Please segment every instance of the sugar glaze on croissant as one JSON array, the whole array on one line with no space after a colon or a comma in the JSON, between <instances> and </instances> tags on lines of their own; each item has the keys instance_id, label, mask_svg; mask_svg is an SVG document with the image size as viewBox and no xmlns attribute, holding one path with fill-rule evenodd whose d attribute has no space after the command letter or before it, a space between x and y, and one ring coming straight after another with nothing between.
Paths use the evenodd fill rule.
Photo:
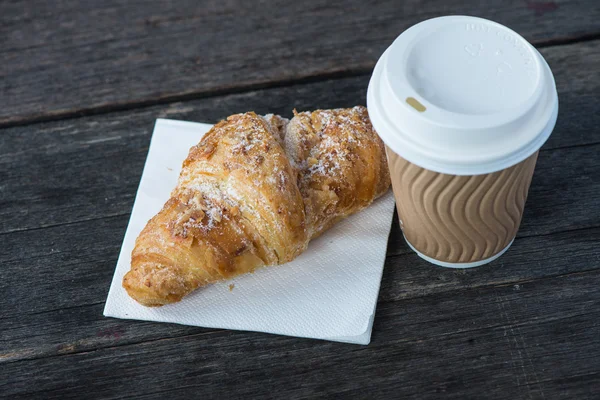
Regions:
<instances>
[{"instance_id":1,"label":"sugar glaze on croissant","mask_svg":"<svg viewBox=\"0 0 600 400\"><path fill-rule=\"evenodd\" d=\"M130 296L145 306L159 306L178 301L196 288L252 271L261 266L281 264L291 261L307 248L308 242L322 233L337 221L366 207L375 199L387 191L390 182L383 144L371 127L366 108L358 106L350 109L321 110L298 113L290 120L273 115L259 116L252 112L234 115L216 124L190 152L183 164L178 183L162 210L150 220L137 239L132 255L131 270L123 277L123 285Z\"/></svg>"}]
</instances>

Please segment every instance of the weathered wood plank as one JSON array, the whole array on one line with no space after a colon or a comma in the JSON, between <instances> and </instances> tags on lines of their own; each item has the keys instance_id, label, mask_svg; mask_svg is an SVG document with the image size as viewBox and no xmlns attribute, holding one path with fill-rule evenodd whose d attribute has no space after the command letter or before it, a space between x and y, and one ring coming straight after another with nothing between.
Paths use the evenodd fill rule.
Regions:
<instances>
[{"instance_id":1,"label":"weathered wood plank","mask_svg":"<svg viewBox=\"0 0 600 400\"><path fill-rule=\"evenodd\" d=\"M216 121L230 114L253 109L260 113L274 112L289 116L292 108L304 109L343 107L364 103L369 76L363 76L212 98L153 107L137 110L0 130L0 233L130 213L142 170L154 121L158 117L203 121ZM597 112L595 97L600 89L600 41L544 49L545 55L555 70L561 104L558 124L545 149L600 143L600 116ZM588 193L595 187L594 174L595 168L590 150L582 150L587 160L563 160L562 153L554 156L542 155L535 181L543 182L543 193L553 192L555 187L567 194L564 200L579 202L575 195L580 189ZM552 210L539 204L547 219L525 216L525 224L554 223L548 214ZM572 161L583 163L579 167L583 174L569 166ZM545 165L555 170L549 175L540 173ZM563 175L557 176L557 165L565 165ZM580 206L565 212L575 213L582 210ZM538 197L535 184L532 190L532 198ZM584 74L580 65L586 65L589 74ZM536 227L536 233L544 232L543 227ZM551 206L562 199L554 198ZM593 201L591 197L580 201Z\"/></svg>"},{"instance_id":2,"label":"weathered wood plank","mask_svg":"<svg viewBox=\"0 0 600 400\"><path fill-rule=\"evenodd\" d=\"M202 393L203 398L305 398L320 395L366 398L478 398L484 392L486 398L540 399L545 398L589 398L596 393L600 383L600 327L598 319L600 271L551 278L523 284L480 288L467 291L456 291L396 302L382 302L378 308L372 344L366 347L253 333L222 331L206 334L202 331L187 336L99 350L90 352L3 364L2 395L12 398L78 398L83 390L103 398L117 398L126 394L147 398L160 398L168 392L170 398L189 398Z\"/></svg>"},{"instance_id":3,"label":"weathered wood plank","mask_svg":"<svg viewBox=\"0 0 600 400\"><path fill-rule=\"evenodd\" d=\"M100 303L105 300L116 262L127 222L129 216L123 216L76 223L51 228L27 231L19 234L30 234L29 240L22 236L5 235L2 239L2 254L0 262L2 266L0 321L8 316L18 317L26 313L31 314L77 306L84 304Z\"/></svg>"},{"instance_id":4,"label":"weathered wood plank","mask_svg":"<svg viewBox=\"0 0 600 400\"><path fill-rule=\"evenodd\" d=\"M437 267L420 259L415 253L409 251L403 242L399 247L407 253L387 258L378 301L393 301L451 291L468 289L492 285L505 285L517 282L526 282L544 277L564 275L600 268L600 228L593 228L540 236L518 237L507 253L489 265L473 269L464 269L460 270Z\"/></svg>"},{"instance_id":5,"label":"weathered wood plank","mask_svg":"<svg viewBox=\"0 0 600 400\"><path fill-rule=\"evenodd\" d=\"M315 0L301 2L263 1L257 6L250 2L212 0L203 2L125 1L83 2L38 0L25 2L1 2L0 7L0 99L0 125L15 124L82 113L96 112L195 97L325 75L339 75L369 71L386 46L400 33L413 24L432 17L451 14L475 15L496 20L518 31L531 41L541 45L597 36L600 31L600 11L595 0L524 1L520 0L481 2L456 0L414 1L400 3L390 0L376 2Z\"/></svg>"},{"instance_id":6,"label":"weathered wood plank","mask_svg":"<svg viewBox=\"0 0 600 400\"><path fill-rule=\"evenodd\" d=\"M47 255L53 248L72 249L78 252L87 245L86 239L94 243L93 235L98 235L106 221L102 222L101 218L118 216L122 217L113 237L104 239L110 243L115 254L122 237L137 188L146 150L129 149L128 143L136 143L132 146L145 146L139 139L133 138L128 141L95 143L93 149L78 149L77 144L73 144L73 149L60 156L68 162L57 166L53 155L39 155L15 164L5 172L1 172L5 188L0 194L0 224L4 245L0 253L0 260L20 262L41 252ZM519 235L527 236L600 226L600 213L592 211L598 208L597 195L600 191L600 166L596 157L600 150L600 144L585 146L541 151ZM402 240L396 224L388 254L397 254L398 245ZM76 229L85 229L74 243L70 238ZM27 230L50 226L52 229L27 234ZM88 220L84 228L70 224ZM123 143L122 148L116 143Z\"/></svg>"},{"instance_id":7,"label":"weathered wood plank","mask_svg":"<svg viewBox=\"0 0 600 400\"><path fill-rule=\"evenodd\" d=\"M175 325L125 321L102 317L102 310L116 260L116 251L104 260L99 259L106 250L92 248L93 254L80 255L75 264L69 263L69 255L57 254L51 257L5 263L6 287L0 287L6 298L0 305L6 312L0 320L3 335L0 339L0 361L12 361L71 353L198 333L208 334L213 331ZM380 304L471 289L512 284L519 287L532 281L551 277L584 272L600 268L600 227L584 231L573 231L544 236L518 238L509 252L489 266L471 270L455 270L436 267L420 259L413 253L387 258L379 299ZM24 276L18 272L24 262L30 268L45 278L24 284ZM110 226L101 226L104 236L111 236ZM58 267L65 269L62 273L44 272ZM78 236L87 234L77 229L72 234ZM407 252L406 244L400 247ZM114 239L117 250L119 241Z\"/></svg>"}]
</instances>

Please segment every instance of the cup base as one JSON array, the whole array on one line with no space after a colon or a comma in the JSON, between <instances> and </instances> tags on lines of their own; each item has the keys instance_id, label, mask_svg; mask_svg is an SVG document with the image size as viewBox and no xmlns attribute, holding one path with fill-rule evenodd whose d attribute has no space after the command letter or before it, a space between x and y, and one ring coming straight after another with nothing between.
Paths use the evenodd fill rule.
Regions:
<instances>
[{"instance_id":1,"label":"cup base","mask_svg":"<svg viewBox=\"0 0 600 400\"><path fill-rule=\"evenodd\" d=\"M514 239L503 249L499 252L493 256L486 259L473 262L463 263L453 263L437 260L421 253L416 249L413 246L404 236L405 241L413 251L417 253L418 256L427 261L438 266L450 268L455 268L460 269L471 268L481 266L491 262L498 258L502 255L507 251L514 241Z\"/></svg>"}]
</instances>

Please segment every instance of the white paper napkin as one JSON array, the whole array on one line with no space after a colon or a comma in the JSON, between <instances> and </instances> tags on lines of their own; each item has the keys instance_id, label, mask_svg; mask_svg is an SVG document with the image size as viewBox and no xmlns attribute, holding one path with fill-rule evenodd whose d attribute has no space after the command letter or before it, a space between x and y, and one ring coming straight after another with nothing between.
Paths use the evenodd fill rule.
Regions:
<instances>
[{"instance_id":1,"label":"white paper napkin","mask_svg":"<svg viewBox=\"0 0 600 400\"><path fill-rule=\"evenodd\" d=\"M197 290L178 303L156 308L149 308L142 306L129 297L121 284L123 276L130 269L130 257L136 238L149 219L161 209L176 184L183 160L187 157L190 147L196 144L212 125L162 119L157 119L146 163L104 310L104 315L111 317L174 323L205 327L244 330L361 344L369 344L393 212L394 202L391 191L376 201L367 209L342 221L311 243L304 253L288 264L260 269L253 274L247 274L234 279Z\"/></svg>"}]
</instances>

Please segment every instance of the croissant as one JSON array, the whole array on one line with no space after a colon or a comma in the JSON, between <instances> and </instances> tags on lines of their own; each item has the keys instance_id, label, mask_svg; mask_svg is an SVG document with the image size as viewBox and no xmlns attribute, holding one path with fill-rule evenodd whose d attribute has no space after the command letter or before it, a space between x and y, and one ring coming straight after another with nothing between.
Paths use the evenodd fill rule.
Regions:
<instances>
[{"instance_id":1,"label":"croissant","mask_svg":"<svg viewBox=\"0 0 600 400\"><path fill-rule=\"evenodd\" d=\"M345 217L366 207L375 199L387 191L390 181L383 143L373 130L365 107L358 106L350 109L321 110L298 113L290 120L275 115L259 116L252 112L231 116L215 125L190 152L182 167L177 186L160 212L149 221L137 239L132 255L130 271L123 277L123 286L131 297L145 306L159 306L178 301L197 288L253 271L259 267L290 262L307 248L308 242Z\"/></svg>"}]
</instances>

